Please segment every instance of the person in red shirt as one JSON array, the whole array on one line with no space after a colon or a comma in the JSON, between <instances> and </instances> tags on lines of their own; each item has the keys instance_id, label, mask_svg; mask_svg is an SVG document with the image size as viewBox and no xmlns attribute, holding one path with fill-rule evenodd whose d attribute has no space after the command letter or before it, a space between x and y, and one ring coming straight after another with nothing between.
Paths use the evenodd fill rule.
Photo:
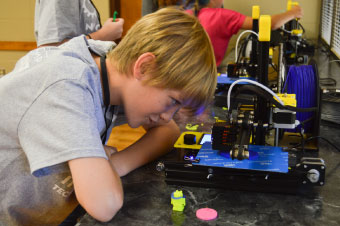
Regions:
<instances>
[{"instance_id":1,"label":"person in red shirt","mask_svg":"<svg viewBox=\"0 0 340 226\"><path fill-rule=\"evenodd\" d=\"M220 66L228 47L229 42L232 36L237 33L240 29L252 29L252 24L253 22L252 17L246 16L238 12L228 9L222 8L223 0L187 0L186 5L194 3L194 8L185 10L190 14L197 16L200 22L205 29L209 36L211 40L214 50L216 61L217 66ZM277 29L289 21L296 18L301 18L303 15L302 7L296 6L290 10L280 14L272 15L271 18L272 19L271 26L273 30Z\"/></svg>"}]
</instances>

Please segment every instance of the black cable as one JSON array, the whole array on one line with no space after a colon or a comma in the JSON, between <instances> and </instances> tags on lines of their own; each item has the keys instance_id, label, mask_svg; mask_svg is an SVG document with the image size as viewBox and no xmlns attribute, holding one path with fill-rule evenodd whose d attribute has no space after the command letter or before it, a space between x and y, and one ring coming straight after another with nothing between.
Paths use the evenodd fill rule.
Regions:
<instances>
[{"instance_id":1,"label":"black cable","mask_svg":"<svg viewBox=\"0 0 340 226\"><path fill-rule=\"evenodd\" d=\"M245 56L246 55L246 51L248 44L251 39L251 35L249 35L249 37L248 35L244 41L243 46L244 44L244 47L242 51L242 55Z\"/></svg>"},{"instance_id":2,"label":"black cable","mask_svg":"<svg viewBox=\"0 0 340 226\"><path fill-rule=\"evenodd\" d=\"M305 33L305 29L302 25L302 24L298 22L298 25L301 29L302 27L303 33L304 34Z\"/></svg>"},{"instance_id":3,"label":"black cable","mask_svg":"<svg viewBox=\"0 0 340 226\"><path fill-rule=\"evenodd\" d=\"M331 91L327 93L323 93L323 100L334 99L339 99L340 97L339 93L335 92L336 91L332 92Z\"/></svg>"},{"instance_id":4,"label":"black cable","mask_svg":"<svg viewBox=\"0 0 340 226\"><path fill-rule=\"evenodd\" d=\"M317 110L315 112L315 117L317 120L315 124L314 122L313 135L318 135L319 133L320 126L321 110L321 103L320 105L321 99L321 92L320 81L320 77L317 63L313 58L309 63L309 65L312 65L314 69L315 74L316 96L316 106Z\"/></svg>"},{"instance_id":5,"label":"black cable","mask_svg":"<svg viewBox=\"0 0 340 226\"><path fill-rule=\"evenodd\" d=\"M242 40L241 47L239 51L238 56L237 63L239 63L239 62L241 58L241 57L245 55L245 51L248 43L252 38L251 33L250 35L243 39Z\"/></svg>"},{"instance_id":6,"label":"black cable","mask_svg":"<svg viewBox=\"0 0 340 226\"><path fill-rule=\"evenodd\" d=\"M303 130L304 132L303 124L301 124L301 127L299 132L301 136L301 141L302 153L305 154L305 146L304 148L305 144L304 137Z\"/></svg>"},{"instance_id":7,"label":"black cable","mask_svg":"<svg viewBox=\"0 0 340 226\"><path fill-rule=\"evenodd\" d=\"M335 79L331 78L321 78L319 79L321 84L321 85L326 86L336 86L337 82ZM331 82L327 84L328 83L322 83L322 81L324 81L324 80L328 81L327 80Z\"/></svg>"},{"instance_id":8,"label":"black cable","mask_svg":"<svg viewBox=\"0 0 340 226\"><path fill-rule=\"evenodd\" d=\"M238 54L238 58L236 60L236 64L238 64L242 56L243 48L244 50L248 41L248 38L244 38L246 39L242 39L241 48L239 50Z\"/></svg>"},{"instance_id":9,"label":"black cable","mask_svg":"<svg viewBox=\"0 0 340 226\"><path fill-rule=\"evenodd\" d=\"M272 63L270 63L270 64L275 71L278 72L278 68Z\"/></svg>"},{"instance_id":10,"label":"black cable","mask_svg":"<svg viewBox=\"0 0 340 226\"><path fill-rule=\"evenodd\" d=\"M324 140L325 141L329 144L339 152L340 152L340 149L338 148L331 142L327 139L323 137L319 136L312 136L314 137L310 137L303 142L306 143L310 141L315 139L319 139L319 138ZM295 148L301 146L301 144L297 144L299 145L296 145L290 148Z\"/></svg>"},{"instance_id":11,"label":"black cable","mask_svg":"<svg viewBox=\"0 0 340 226\"><path fill-rule=\"evenodd\" d=\"M304 126L305 124L314 119L314 116L311 117L301 122L299 123Z\"/></svg>"},{"instance_id":12,"label":"black cable","mask_svg":"<svg viewBox=\"0 0 340 226\"><path fill-rule=\"evenodd\" d=\"M268 75L270 75L274 73L277 73L277 70L276 72L274 68L272 71L268 72Z\"/></svg>"}]
</instances>

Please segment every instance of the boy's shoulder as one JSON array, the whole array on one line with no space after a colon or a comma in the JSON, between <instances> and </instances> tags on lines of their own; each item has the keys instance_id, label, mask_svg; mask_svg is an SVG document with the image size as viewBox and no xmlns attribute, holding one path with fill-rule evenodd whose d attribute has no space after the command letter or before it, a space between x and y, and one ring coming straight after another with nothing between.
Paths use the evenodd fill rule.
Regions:
<instances>
[{"instance_id":1,"label":"boy's shoulder","mask_svg":"<svg viewBox=\"0 0 340 226\"><path fill-rule=\"evenodd\" d=\"M225 8L203 8L205 9L201 9L203 10L215 13L230 14L242 14L238 12L237 11Z\"/></svg>"}]
</instances>

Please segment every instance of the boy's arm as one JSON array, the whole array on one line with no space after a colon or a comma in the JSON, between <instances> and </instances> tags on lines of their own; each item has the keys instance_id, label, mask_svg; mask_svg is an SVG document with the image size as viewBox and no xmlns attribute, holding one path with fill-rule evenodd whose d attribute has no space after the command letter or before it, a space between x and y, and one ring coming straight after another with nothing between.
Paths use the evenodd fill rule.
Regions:
<instances>
[{"instance_id":1,"label":"boy's arm","mask_svg":"<svg viewBox=\"0 0 340 226\"><path fill-rule=\"evenodd\" d=\"M170 122L164 125L161 125L147 129L147 133L143 137L127 148L110 156L110 160L112 165L120 176L124 176L135 169L145 164L154 160L158 157L168 152L173 146L173 145L181 133L176 123L172 119Z\"/></svg>"},{"instance_id":2,"label":"boy's arm","mask_svg":"<svg viewBox=\"0 0 340 226\"><path fill-rule=\"evenodd\" d=\"M252 17L246 16L246 17L241 27L243 29L248 30L252 30L253 22L253 21Z\"/></svg>"},{"instance_id":3,"label":"boy's arm","mask_svg":"<svg viewBox=\"0 0 340 226\"><path fill-rule=\"evenodd\" d=\"M101 158L78 158L68 162L70 169L72 175L75 193L78 201L81 205L91 216L100 221L106 222L112 219L113 217L123 205L123 190L120 177L112 167L108 160Z\"/></svg>"},{"instance_id":4,"label":"boy's arm","mask_svg":"<svg viewBox=\"0 0 340 226\"><path fill-rule=\"evenodd\" d=\"M299 6L294 6L292 9L283 13L274 15L271 16L271 26L272 30L275 30L279 28L286 23L296 18L301 18L303 15L303 11L301 7ZM252 17L247 16L243 23L242 27L240 28L248 30L252 29L253 20Z\"/></svg>"},{"instance_id":5,"label":"boy's arm","mask_svg":"<svg viewBox=\"0 0 340 226\"><path fill-rule=\"evenodd\" d=\"M291 20L298 18L302 18L303 14L303 11L301 7L299 6L294 6L291 10L287 11L284 13L273 15L271 16L272 22L272 30L275 30L279 28L283 25Z\"/></svg>"},{"instance_id":6,"label":"boy's arm","mask_svg":"<svg viewBox=\"0 0 340 226\"><path fill-rule=\"evenodd\" d=\"M116 214L123 204L123 190L120 177L125 175L131 171L153 160L169 151L178 137L180 133L179 129L175 122L171 120L169 123L148 129L146 134L139 140L124 150L120 152L115 153L115 151L107 147L103 147L109 157L110 162L103 158L80 158L72 160L68 162L72 176L76 196L78 201L89 214L97 220L105 222L110 220Z\"/></svg>"},{"instance_id":7,"label":"boy's arm","mask_svg":"<svg viewBox=\"0 0 340 226\"><path fill-rule=\"evenodd\" d=\"M121 38L123 30L124 19L120 18L117 18L115 23L112 18L110 18L104 23L103 27L96 31L86 36L87 39L90 39L106 41L113 41L118 39ZM53 46L58 46L70 40L71 39L64 39L63 41L55 43L50 43L41 45L38 47Z\"/></svg>"}]
</instances>

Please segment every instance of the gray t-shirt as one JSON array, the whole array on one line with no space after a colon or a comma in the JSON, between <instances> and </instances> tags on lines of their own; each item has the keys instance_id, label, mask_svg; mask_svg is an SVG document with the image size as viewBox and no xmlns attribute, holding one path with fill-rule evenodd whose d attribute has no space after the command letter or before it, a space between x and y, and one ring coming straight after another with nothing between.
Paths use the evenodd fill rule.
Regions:
<instances>
[{"instance_id":1,"label":"gray t-shirt","mask_svg":"<svg viewBox=\"0 0 340 226\"><path fill-rule=\"evenodd\" d=\"M51 43L55 43L78 36L82 34L89 34L96 31L101 27L99 19L99 15L96 9L90 0L36 0L35 11L34 25L36 41L38 46Z\"/></svg>"},{"instance_id":2,"label":"gray t-shirt","mask_svg":"<svg viewBox=\"0 0 340 226\"><path fill-rule=\"evenodd\" d=\"M79 36L58 47L49 47L39 48L30 52L19 60L14 70L0 79L0 201L0 225L55 225L60 223L74 208L77 204L73 191L72 181L67 162L72 159L86 157L94 157L107 158L102 143L100 136L106 129L104 118L104 110L103 97L99 70L91 55L89 48L98 54L103 54L113 43L92 40L88 42L84 36Z\"/></svg>"}]
</instances>

